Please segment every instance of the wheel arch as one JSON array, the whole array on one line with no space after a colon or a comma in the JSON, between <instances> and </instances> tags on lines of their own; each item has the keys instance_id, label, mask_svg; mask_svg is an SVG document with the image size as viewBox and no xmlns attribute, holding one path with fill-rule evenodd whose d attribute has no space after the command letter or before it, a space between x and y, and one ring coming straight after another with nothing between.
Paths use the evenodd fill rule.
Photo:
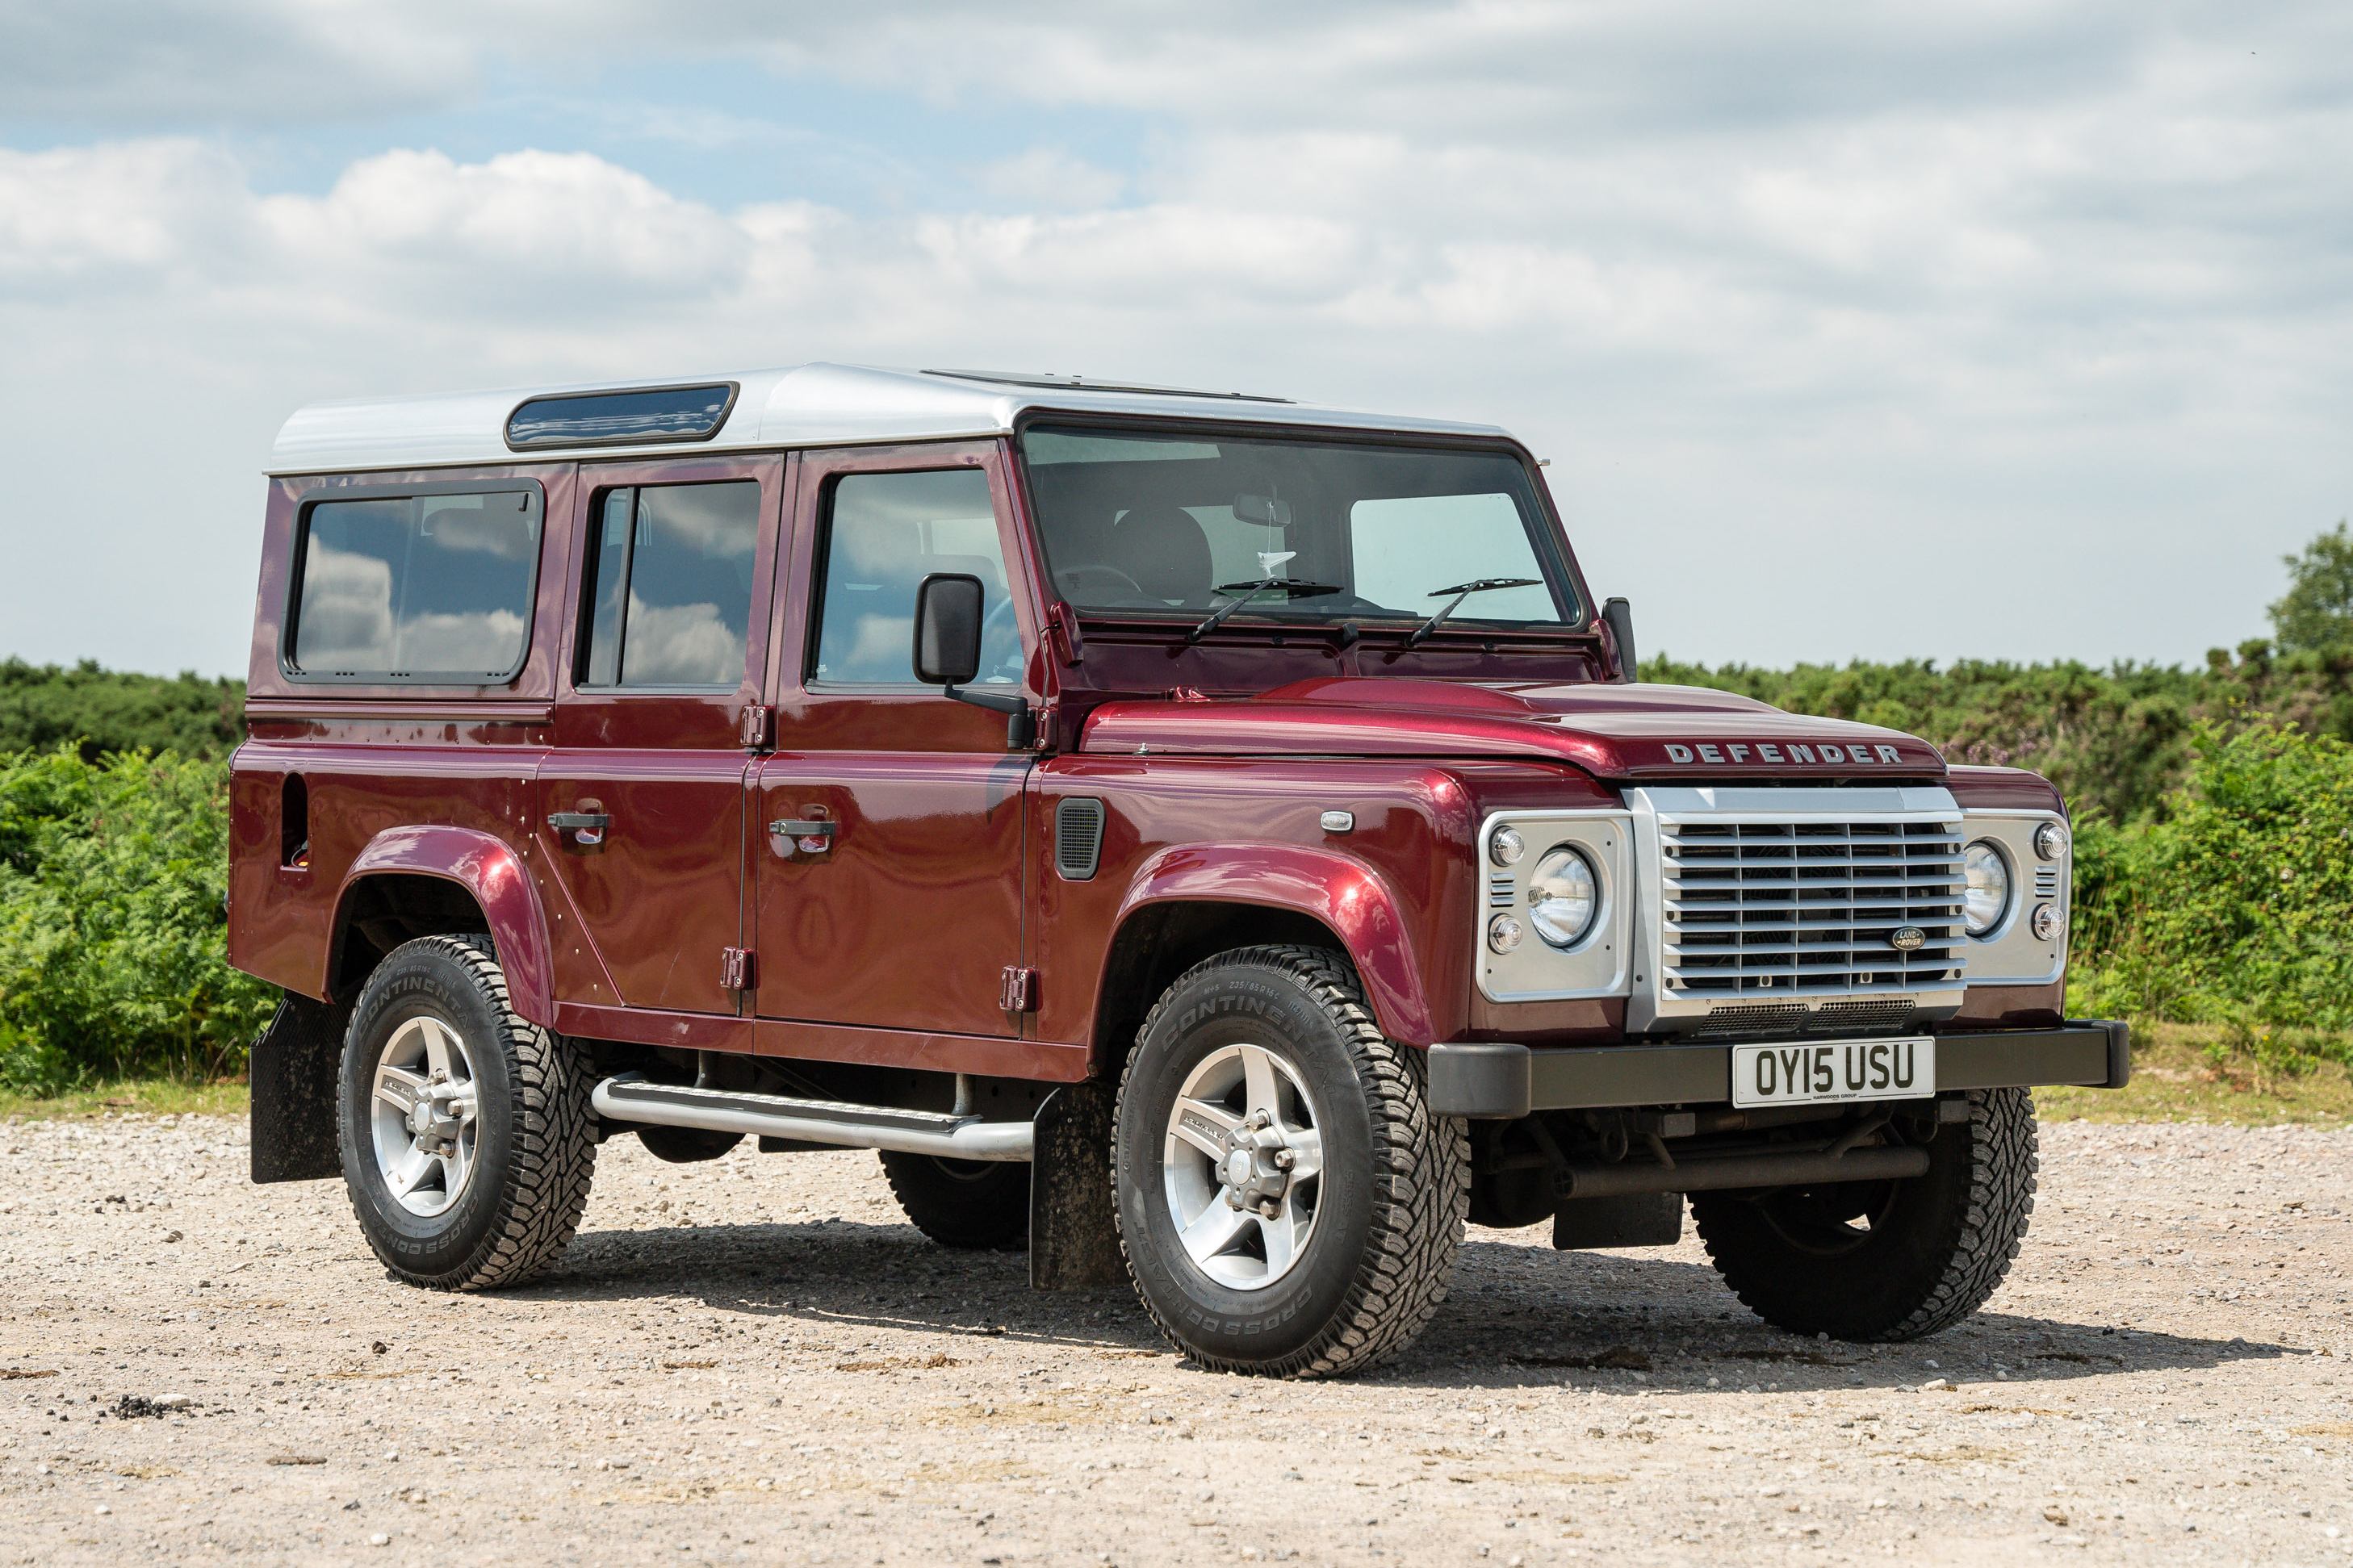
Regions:
<instances>
[{"instance_id":1,"label":"wheel arch","mask_svg":"<svg viewBox=\"0 0 2353 1568\"><path fill-rule=\"evenodd\" d=\"M1192 846L1164 851L1141 868L1119 910L1098 985L1093 1028L1094 1050L1104 1060L1122 1053L1154 1001L1173 979L1201 959L1235 947L1270 943L1303 943L1337 948L1350 959L1384 1034L1404 1044L1425 1047L1433 1042L1435 1026L1409 928L1394 895L1377 871L1351 857L1303 847L1254 845Z\"/></svg>"},{"instance_id":2,"label":"wheel arch","mask_svg":"<svg viewBox=\"0 0 2353 1568\"><path fill-rule=\"evenodd\" d=\"M338 891L329 934L326 995L340 1002L352 999L385 954L402 942L427 935L487 932L492 941L515 1012L529 1022L553 1026L552 961L544 913L535 887L519 855L502 839L480 830L449 826L411 826L379 833L355 858Z\"/></svg>"}]
</instances>

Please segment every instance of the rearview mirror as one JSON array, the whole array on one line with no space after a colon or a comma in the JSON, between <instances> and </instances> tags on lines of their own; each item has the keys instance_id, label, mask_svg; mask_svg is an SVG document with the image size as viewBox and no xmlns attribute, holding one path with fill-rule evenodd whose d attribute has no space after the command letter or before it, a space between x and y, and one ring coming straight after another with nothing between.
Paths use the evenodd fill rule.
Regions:
<instances>
[{"instance_id":1,"label":"rearview mirror","mask_svg":"<svg viewBox=\"0 0 2353 1568\"><path fill-rule=\"evenodd\" d=\"M972 682L979 667L983 625L984 589L978 577L965 574L934 574L923 578L916 594L913 640L913 668L918 679L930 684L957 687Z\"/></svg>"},{"instance_id":2,"label":"rearview mirror","mask_svg":"<svg viewBox=\"0 0 2353 1568\"><path fill-rule=\"evenodd\" d=\"M1233 515L1240 521L1265 526L1288 526L1293 518L1291 503L1283 500L1258 495L1241 494L1235 498L1232 507Z\"/></svg>"}]
</instances>

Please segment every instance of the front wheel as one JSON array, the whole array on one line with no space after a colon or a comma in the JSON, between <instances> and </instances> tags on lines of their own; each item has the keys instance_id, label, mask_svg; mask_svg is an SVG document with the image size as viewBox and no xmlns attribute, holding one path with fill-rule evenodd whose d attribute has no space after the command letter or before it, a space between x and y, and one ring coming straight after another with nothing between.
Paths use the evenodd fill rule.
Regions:
<instances>
[{"instance_id":1,"label":"front wheel","mask_svg":"<svg viewBox=\"0 0 2353 1568\"><path fill-rule=\"evenodd\" d=\"M1927 1144L1930 1170L1912 1180L1692 1194L1694 1226L1726 1284L1760 1318L1789 1331L1865 1342L1905 1341L1940 1331L1977 1310L1998 1287L2020 1248L2032 1211L2039 1161L2031 1095L2021 1088L1969 1090L1968 1121L1939 1126Z\"/></svg>"},{"instance_id":2,"label":"front wheel","mask_svg":"<svg viewBox=\"0 0 2353 1568\"><path fill-rule=\"evenodd\" d=\"M346 1038L339 1088L339 1141L347 1189L364 1233L384 1266L408 1283L440 1289L472 1289L520 1283L547 1268L567 1245L586 1205L596 1152L590 1072L569 1041L515 1015L491 939L480 934L420 938L396 948L372 973L353 1010Z\"/></svg>"},{"instance_id":3,"label":"front wheel","mask_svg":"<svg viewBox=\"0 0 2353 1568\"><path fill-rule=\"evenodd\" d=\"M1466 1125L1430 1113L1422 1057L1380 1034L1345 956L1324 949L1267 946L1236 950L1202 962L1169 986L1145 1022L1120 1084L1113 1156L1122 1246L1143 1304L1171 1342L1208 1368L1284 1377L1360 1371L1396 1355L1414 1340L1443 1300L1461 1242L1470 1187Z\"/></svg>"}]
</instances>

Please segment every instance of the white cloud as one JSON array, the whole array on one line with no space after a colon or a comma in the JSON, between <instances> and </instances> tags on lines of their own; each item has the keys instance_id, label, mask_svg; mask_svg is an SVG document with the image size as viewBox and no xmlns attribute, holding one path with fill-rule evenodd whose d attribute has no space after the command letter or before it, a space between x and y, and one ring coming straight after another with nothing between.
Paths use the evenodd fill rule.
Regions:
<instances>
[{"instance_id":1,"label":"white cloud","mask_svg":"<svg viewBox=\"0 0 2353 1568\"><path fill-rule=\"evenodd\" d=\"M252 468L285 411L316 396L810 360L1038 365L1280 393L1510 423L1546 456L1597 585L1638 598L1647 647L1772 660L1860 652L2182 657L2259 631L2280 552L2348 510L2353 465L2339 450L2353 348L2338 153L2353 137L2338 10L2003 4L1941 14L1882 4L1799 16L1680 4L1053 7L702 7L691 42L659 14L608 2L569 8L552 45L543 6L428 3L405 12L233 9L212 29L118 5L137 45L113 56L51 12L0 12L0 40L65 30L61 65L0 64L41 109L138 124L143 83L177 79L149 109L231 121L256 81L346 72L350 105L466 100L488 59L522 58L535 38L591 67L723 49L947 103L1021 100L1153 117L1141 166L1107 170L1050 139L972 171L972 198L864 215L807 201L692 199L610 157L525 149L465 158L410 146L356 159L318 195L266 191L210 136L126 136L0 156L0 419L39 460L9 538L38 570L0 583L0 616L26 652L237 668L258 516ZM155 548L125 565L138 612L93 623L47 586L85 567L46 520L81 517L87 472L129 466L172 488L175 504L109 514ZM151 425L134 458L87 418L132 390ZM1947 587L1960 562L1999 574L1963 623ZM722 148L749 134L714 109L685 140ZM342 110L294 96L272 112L323 118Z\"/></svg>"}]
</instances>

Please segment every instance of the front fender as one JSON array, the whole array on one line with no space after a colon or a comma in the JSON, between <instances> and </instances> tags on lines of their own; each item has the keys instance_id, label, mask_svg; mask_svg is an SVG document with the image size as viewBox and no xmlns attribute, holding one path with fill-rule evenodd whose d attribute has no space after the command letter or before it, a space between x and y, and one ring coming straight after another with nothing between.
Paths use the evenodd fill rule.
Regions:
<instances>
[{"instance_id":1,"label":"front fender","mask_svg":"<svg viewBox=\"0 0 2353 1568\"><path fill-rule=\"evenodd\" d=\"M1176 901L1227 902L1287 910L1318 920L1338 937L1353 961L1378 1024L1390 1038L1424 1047L1434 1041L1435 1028L1410 929L1400 914L1398 901L1380 874L1359 860L1327 850L1288 844L1187 845L1163 850L1140 868L1113 925L1119 930L1133 911L1152 904Z\"/></svg>"},{"instance_id":2,"label":"front fender","mask_svg":"<svg viewBox=\"0 0 2353 1568\"><path fill-rule=\"evenodd\" d=\"M544 915L535 886L519 855L505 841L480 830L448 826L407 826L387 829L372 839L353 862L338 891L332 931L342 936L355 887L371 877L395 873L437 877L463 886L480 908L496 948L514 1011L533 1024L554 1026L551 954Z\"/></svg>"}]
</instances>

